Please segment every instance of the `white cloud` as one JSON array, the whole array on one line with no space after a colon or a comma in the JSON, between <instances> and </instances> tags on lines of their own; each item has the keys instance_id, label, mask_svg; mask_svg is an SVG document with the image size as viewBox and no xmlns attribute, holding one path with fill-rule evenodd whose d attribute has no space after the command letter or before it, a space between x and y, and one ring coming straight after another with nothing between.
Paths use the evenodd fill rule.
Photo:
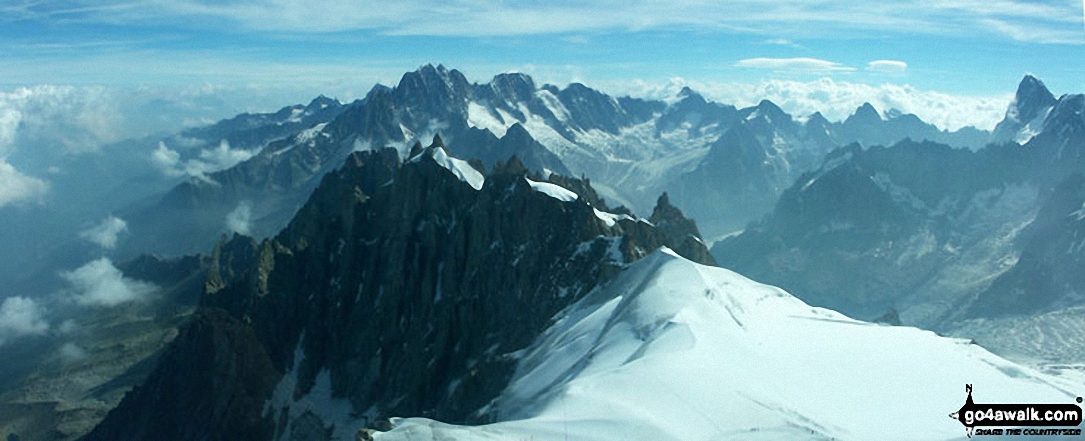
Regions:
<instances>
[{"instance_id":1,"label":"white cloud","mask_svg":"<svg viewBox=\"0 0 1085 441\"><path fill-rule=\"evenodd\" d=\"M152 152L151 157L152 163L165 174L172 177L183 176L184 172L177 166L180 162L180 154L166 146L164 142L160 141L157 148Z\"/></svg>"},{"instance_id":2,"label":"white cloud","mask_svg":"<svg viewBox=\"0 0 1085 441\"><path fill-rule=\"evenodd\" d=\"M201 149L197 157L182 161L180 153L167 147L164 142L159 142L158 146L151 154L151 162L166 175L171 177L188 176L207 180L207 174L226 169L251 158L256 154L257 150L232 149L227 141L222 140L217 147L209 149Z\"/></svg>"},{"instance_id":3,"label":"white cloud","mask_svg":"<svg viewBox=\"0 0 1085 441\"><path fill-rule=\"evenodd\" d=\"M18 144L25 144L36 149L65 154L76 154L96 151L102 144L118 140L123 137L120 101L114 93L103 87L84 87L39 85L31 87L23 87L0 93L0 158L5 158L15 152Z\"/></svg>"},{"instance_id":4,"label":"white cloud","mask_svg":"<svg viewBox=\"0 0 1085 441\"><path fill-rule=\"evenodd\" d=\"M18 337L43 334L48 331L49 325L43 318L43 311L32 298L18 297L7 297L0 306L0 345Z\"/></svg>"},{"instance_id":5,"label":"white cloud","mask_svg":"<svg viewBox=\"0 0 1085 441\"><path fill-rule=\"evenodd\" d=\"M250 235L252 223L251 218L252 216L251 203L245 201L240 203L234 210L227 215L225 223L228 230L244 235Z\"/></svg>"},{"instance_id":6,"label":"white cloud","mask_svg":"<svg viewBox=\"0 0 1085 441\"><path fill-rule=\"evenodd\" d=\"M157 289L153 284L124 277L120 270L115 267L108 258L99 258L69 272L62 272L61 276L68 281L74 291L74 300L79 304L91 306L114 306L124 303L143 300Z\"/></svg>"},{"instance_id":7,"label":"white cloud","mask_svg":"<svg viewBox=\"0 0 1085 441\"><path fill-rule=\"evenodd\" d=\"M81 237L106 249L112 249L116 247L119 235L127 230L127 225L125 221L115 216L109 216L97 225L88 229L84 230L79 233Z\"/></svg>"},{"instance_id":8,"label":"white cloud","mask_svg":"<svg viewBox=\"0 0 1085 441\"><path fill-rule=\"evenodd\" d=\"M247 150L237 149L232 149L227 141L222 140L216 149L205 149L201 151L199 156L201 165L199 167L200 172L205 173L226 169L251 158L256 154L256 152Z\"/></svg>"},{"instance_id":9,"label":"white cloud","mask_svg":"<svg viewBox=\"0 0 1085 441\"><path fill-rule=\"evenodd\" d=\"M612 93L661 99L672 98L683 86L688 86L715 101L743 107L755 105L762 99L769 99L791 114L802 117L818 111L831 120L842 120L851 114L862 104L868 102L880 109L894 109L915 114L924 120L944 129L954 130L967 126L991 130L1003 117L1013 95L995 96L978 96L954 95L928 90L918 89L909 85L888 84L874 85L841 81L825 78L809 81L799 81L774 79L750 83L704 82L673 78L666 82L637 81L611 84L607 89Z\"/></svg>"},{"instance_id":10,"label":"white cloud","mask_svg":"<svg viewBox=\"0 0 1085 441\"><path fill-rule=\"evenodd\" d=\"M768 69L780 72L822 74L837 72L848 72L855 71L855 68L838 63L826 60L805 57L791 58L754 58L744 59L735 63L735 67L747 68Z\"/></svg>"},{"instance_id":11,"label":"white cloud","mask_svg":"<svg viewBox=\"0 0 1085 441\"><path fill-rule=\"evenodd\" d=\"M40 179L22 174L11 165L0 159L0 209L10 204L23 202L42 201L49 187L48 183Z\"/></svg>"},{"instance_id":12,"label":"white cloud","mask_svg":"<svg viewBox=\"0 0 1085 441\"><path fill-rule=\"evenodd\" d=\"M890 74L900 74L905 72L908 66L906 62L895 60L875 60L868 63L866 70L879 73Z\"/></svg>"}]
</instances>

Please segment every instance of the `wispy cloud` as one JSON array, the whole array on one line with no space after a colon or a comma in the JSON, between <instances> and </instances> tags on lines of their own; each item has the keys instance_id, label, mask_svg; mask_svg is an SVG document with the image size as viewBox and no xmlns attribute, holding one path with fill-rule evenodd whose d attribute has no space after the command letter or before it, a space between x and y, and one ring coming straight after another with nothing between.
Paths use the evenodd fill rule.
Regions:
<instances>
[{"instance_id":1,"label":"wispy cloud","mask_svg":"<svg viewBox=\"0 0 1085 441\"><path fill-rule=\"evenodd\" d=\"M836 72L851 72L857 69L835 62L820 59L803 57L795 58L767 58L761 57L745 59L736 62L734 67L747 68L767 69L779 72L798 73L821 74Z\"/></svg>"},{"instance_id":2,"label":"wispy cloud","mask_svg":"<svg viewBox=\"0 0 1085 441\"><path fill-rule=\"evenodd\" d=\"M804 49L806 47L791 40L782 38L772 38L764 41L763 43L768 45L788 47L796 49Z\"/></svg>"},{"instance_id":3,"label":"wispy cloud","mask_svg":"<svg viewBox=\"0 0 1085 441\"><path fill-rule=\"evenodd\" d=\"M1071 1L1041 3L1022 0L907 0L888 2L858 2L843 0L825 0L813 2L783 2L767 0L741 0L723 3L689 0L662 2L651 0L619 2L611 0L576 2L553 2L454 0L407 0L377 5L364 1L336 0L313 3L266 0L212 3L196 0L178 0L167 2L92 2L88 0L53 5L35 4L7 8L7 15L14 19L44 19L117 24L186 23L195 17L214 20L209 24L233 23L249 30L318 33L365 29L387 34L412 35L506 36L617 30L637 30L682 27L748 32L774 35L785 25L790 33L816 35L843 30L868 30L931 34L1005 34L1005 30L984 26L984 20L995 19L1040 31L1080 29L1081 10ZM1085 42L1079 34L1075 42Z\"/></svg>"},{"instance_id":4,"label":"wispy cloud","mask_svg":"<svg viewBox=\"0 0 1085 441\"><path fill-rule=\"evenodd\" d=\"M895 60L874 60L867 64L866 70L878 73L889 74L901 74L905 72L908 66L906 62Z\"/></svg>"}]
</instances>

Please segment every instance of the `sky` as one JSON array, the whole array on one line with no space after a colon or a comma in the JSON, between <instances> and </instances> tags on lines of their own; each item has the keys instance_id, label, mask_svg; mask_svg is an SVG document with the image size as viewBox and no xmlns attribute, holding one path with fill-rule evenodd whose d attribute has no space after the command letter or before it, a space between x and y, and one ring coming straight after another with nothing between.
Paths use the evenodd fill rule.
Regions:
<instances>
[{"instance_id":1,"label":"sky","mask_svg":"<svg viewBox=\"0 0 1085 441\"><path fill-rule=\"evenodd\" d=\"M205 1L201 0L0 0L0 92L0 138L2 144L4 94L33 95L23 100L81 100L89 92L121 111L161 102L179 114L149 122L145 112L114 128L107 138L125 137L135 130L174 130L176 125L195 125L246 110L270 110L325 94L346 101L362 96L377 82L393 86L403 73L426 63L442 63L481 83L500 72L517 71L532 74L539 83L581 82L617 95L666 97L687 84L717 101L749 106L766 97L799 116L820 110L832 119L841 119L865 101L914 113L946 129L975 125L989 130L1001 117L1017 84L1026 72L1038 76L1057 94L1085 92L1085 0L836 0L640 1L406 0L391 2L333 0L316 3L286 0ZM63 99L42 90L67 91Z\"/></svg>"}]
</instances>

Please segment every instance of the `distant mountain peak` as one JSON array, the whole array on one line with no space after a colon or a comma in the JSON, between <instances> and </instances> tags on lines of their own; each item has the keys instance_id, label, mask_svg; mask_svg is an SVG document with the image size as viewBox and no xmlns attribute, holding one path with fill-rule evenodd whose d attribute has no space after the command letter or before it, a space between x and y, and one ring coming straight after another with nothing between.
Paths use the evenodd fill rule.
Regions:
<instances>
[{"instance_id":1,"label":"distant mountain peak","mask_svg":"<svg viewBox=\"0 0 1085 441\"><path fill-rule=\"evenodd\" d=\"M366 99L375 94L389 93L393 90L391 87L378 83L377 82L370 90L366 95Z\"/></svg>"},{"instance_id":2,"label":"distant mountain peak","mask_svg":"<svg viewBox=\"0 0 1085 441\"><path fill-rule=\"evenodd\" d=\"M760 101L757 107L759 110L770 111L777 113L785 113L781 108L771 101L767 99L763 99L765 100Z\"/></svg>"},{"instance_id":3,"label":"distant mountain peak","mask_svg":"<svg viewBox=\"0 0 1085 441\"><path fill-rule=\"evenodd\" d=\"M681 89L675 96L676 100L681 103L687 104L695 104L700 105L708 103L703 96L689 87L687 86Z\"/></svg>"},{"instance_id":4,"label":"distant mountain peak","mask_svg":"<svg viewBox=\"0 0 1085 441\"><path fill-rule=\"evenodd\" d=\"M873 105L868 102L866 102L856 109L856 115L863 115L864 117L871 116L877 116L880 120L881 115Z\"/></svg>"},{"instance_id":5,"label":"distant mountain peak","mask_svg":"<svg viewBox=\"0 0 1085 441\"><path fill-rule=\"evenodd\" d=\"M764 119L771 124L776 124L787 123L793 120L790 115L770 100L764 99L758 103L758 105L752 108L748 108L743 110L746 120Z\"/></svg>"},{"instance_id":6,"label":"distant mountain peak","mask_svg":"<svg viewBox=\"0 0 1085 441\"><path fill-rule=\"evenodd\" d=\"M306 107L307 109L312 110L317 110L329 107L336 107L342 104L336 99L330 98L322 94L312 100Z\"/></svg>"},{"instance_id":7,"label":"distant mountain peak","mask_svg":"<svg viewBox=\"0 0 1085 441\"><path fill-rule=\"evenodd\" d=\"M882 116L874 106L867 102L857 108L855 112L847 118L844 122L845 125L852 126L860 125L862 126L881 123L883 120Z\"/></svg>"},{"instance_id":8,"label":"distant mountain peak","mask_svg":"<svg viewBox=\"0 0 1085 441\"><path fill-rule=\"evenodd\" d=\"M403 89L412 90L421 87L423 91L427 91L436 86L442 84L451 89L459 88L469 84L463 74L456 70L449 70L442 65L434 66L431 64L427 64L414 71L405 73L401 78L397 89Z\"/></svg>"},{"instance_id":9,"label":"distant mountain peak","mask_svg":"<svg viewBox=\"0 0 1085 441\"><path fill-rule=\"evenodd\" d=\"M534 81L530 75L519 72L507 72L495 75L491 81L491 83L500 84L504 83L521 84L525 84L529 85L533 88L535 88Z\"/></svg>"},{"instance_id":10,"label":"distant mountain peak","mask_svg":"<svg viewBox=\"0 0 1085 441\"><path fill-rule=\"evenodd\" d=\"M1019 84L1014 100L1008 112L1007 117L1010 112L1014 112L1017 120L1023 122L1029 121L1036 117L1041 111L1055 104L1056 99L1043 82L1030 74L1026 74Z\"/></svg>"},{"instance_id":11,"label":"distant mountain peak","mask_svg":"<svg viewBox=\"0 0 1085 441\"><path fill-rule=\"evenodd\" d=\"M433 148L446 148L442 138L441 138L440 134L435 134L434 136L430 147Z\"/></svg>"},{"instance_id":12,"label":"distant mountain peak","mask_svg":"<svg viewBox=\"0 0 1085 441\"><path fill-rule=\"evenodd\" d=\"M1026 142L1040 130L1043 125L1043 119L1058 101L1042 82L1031 74L1026 74L1020 82L1013 100L1008 107L1004 119L994 128L993 139L997 141L1011 141Z\"/></svg>"},{"instance_id":13,"label":"distant mountain peak","mask_svg":"<svg viewBox=\"0 0 1085 441\"><path fill-rule=\"evenodd\" d=\"M489 85L494 91L508 99L512 99L516 101L528 101L537 89L536 85L531 77L526 74L515 72L510 73L504 73L494 76Z\"/></svg>"},{"instance_id":14,"label":"distant mountain peak","mask_svg":"<svg viewBox=\"0 0 1085 441\"><path fill-rule=\"evenodd\" d=\"M806 124L809 126L830 126L832 123L820 112L815 112L808 117Z\"/></svg>"}]
</instances>

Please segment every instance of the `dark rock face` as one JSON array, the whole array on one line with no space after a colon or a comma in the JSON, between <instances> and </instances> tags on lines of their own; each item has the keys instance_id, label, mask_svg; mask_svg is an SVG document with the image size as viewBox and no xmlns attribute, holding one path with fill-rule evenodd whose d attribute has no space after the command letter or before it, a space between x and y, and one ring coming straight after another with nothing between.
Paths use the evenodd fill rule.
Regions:
<instances>
[{"instance_id":1,"label":"dark rock face","mask_svg":"<svg viewBox=\"0 0 1085 441\"><path fill-rule=\"evenodd\" d=\"M323 414L295 410L295 402L326 381L332 395L348 402L358 427L392 415L422 415L455 422L486 421L484 406L501 391L512 371L516 353L549 325L552 316L616 273L620 266L665 245L703 263L712 262L692 223L663 200L657 210L660 227L626 216L600 215L588 201L595 195L588 184L554 175L550 181L566 185L583 196L575 202L564 202L532 188L518 160L498 164L477 191L441 165L444 152L436 142L401 164L397 152L391 149L350 154L346 166L328 175L287 227L276 238L260 242L238 235L217 245L202 304L205 309L226 311L228 315L202 316L169 352L197 362L165 364L87 439L105 439L118 433L147 434L179 424L178 439L262 439L310 436L320 440L347 428L334 426ZM131 415L125 411L149 406L182 387L215 385L215 394L176 393L166 412Z\"/></svg>"},{"instance_id":2,"label":"dark rock face","mask_svg":"<svg viewBox=\"0 0 1085 441\"><path fill-rule=\"evenodd\" d=\"M452 148L453 156L477 159L488 169L499 162L507 161L515 155L527 169L534 171L548 170L560 174L568 176L570 172L557 156L533 138L521 124L517 123L507 130L505 136L499 138L486 129L470 128L458 137Z\"/></svg>"},{"instance_id":3,"label":"dark rock face","mask_svg":"<svg viewBox=\"0 0 1085 441\"><path fill-rule=\"evenodd\" d=\"M706 249L696 224L693 220L685 217L679 209L671 205L668 193L663 193L659 198L651 216L649 220L663 236L661 242L665 243L681 255L698 262L714 262L713 256L701 253Z\"/></svg>"},{"instance_id":4,"label":"dark rock face","mask_svg":"<svg viewBox=\"0 0 1085 441\"><path fill-rule=\"evenodd\" d=\"M883 324L893 326L901 326L902 324L899 314L894 308L890 308L886 313L872 321L875 323Z\"/></svg>"},{"instance_id":5,"label":"dark rock face","mask_svg":"<svg viewBox=\"0 0 1085 441\"><path fill-rule=\"evenodd\" d=\"M275 385L281 375L274 368L250 327L220 310L203 309L180 332L145 383L129 392L121 403L83 440L185 440L208 439L261 440L270 439L273 427L251 412L252 408L262 406L265 390Z\"/></svg>"}]
</instances>

